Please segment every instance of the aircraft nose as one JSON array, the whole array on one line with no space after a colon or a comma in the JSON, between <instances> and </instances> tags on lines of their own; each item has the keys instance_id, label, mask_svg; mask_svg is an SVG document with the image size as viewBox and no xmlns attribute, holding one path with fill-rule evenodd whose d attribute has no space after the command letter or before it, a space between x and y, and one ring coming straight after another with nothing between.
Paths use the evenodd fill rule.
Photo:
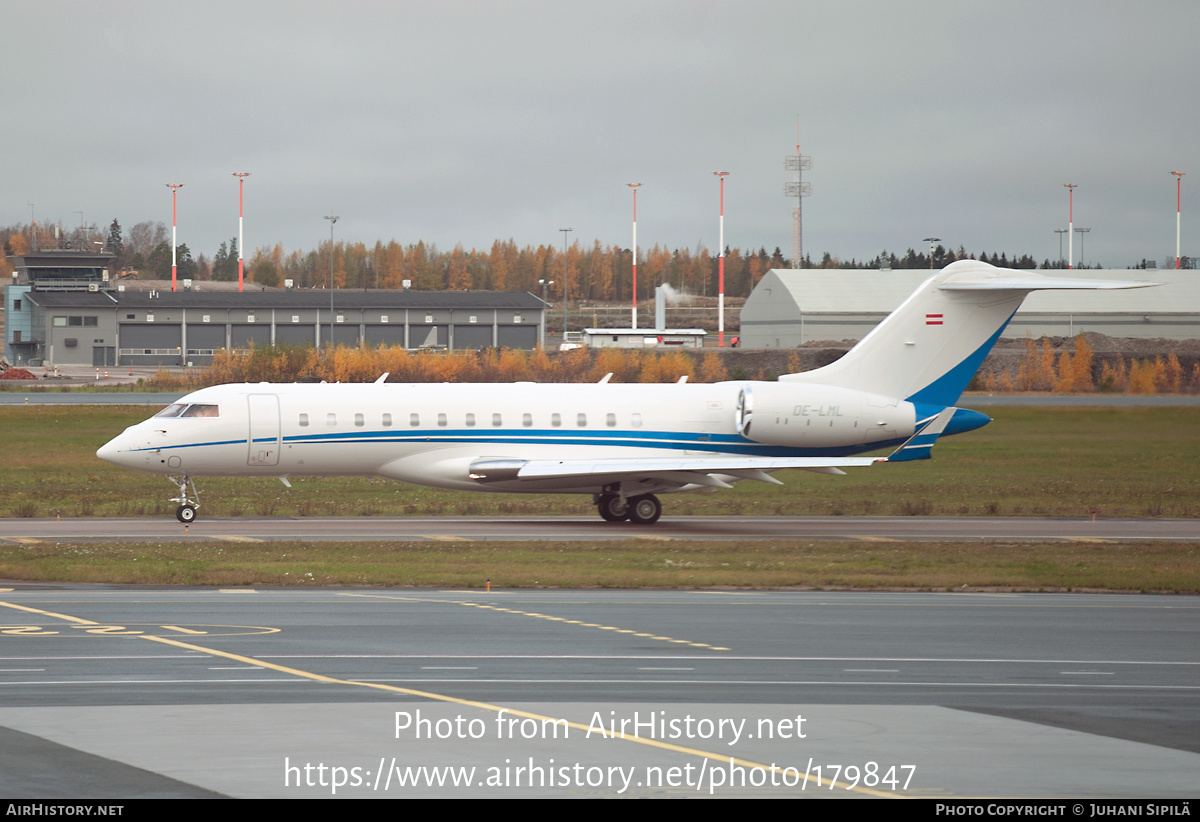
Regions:
<instances>
[{"instance_id":1,"label":"aircraft nose","mask_svg":"<svg viewBox=\"0 0 1200 822\"><path fill-rule=\"evenodd\" d=\"M99 448L96 452L96 456L101 459L114 464L121 464L120 456L121 450L118 444L118 438L115 438Z\"/></svg>"}]
</instances>

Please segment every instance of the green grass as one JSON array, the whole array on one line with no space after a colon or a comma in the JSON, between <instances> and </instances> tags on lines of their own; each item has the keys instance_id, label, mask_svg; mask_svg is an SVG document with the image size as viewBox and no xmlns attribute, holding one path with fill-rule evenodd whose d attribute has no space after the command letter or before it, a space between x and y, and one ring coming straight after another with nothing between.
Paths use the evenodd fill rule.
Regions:
<instances>
[{"instance_id":1,"label":"green grass","mask_svg":"<svg viewBox=\"0 0 1200 822\"><path fill-rule=\"evenodd\" d=\"M721 492L663 496L665 515L854 515L1089 516L1093 510L1101 517L1200 517L1200 408L998 408L990 410L996 421L982 429L939 442L930 461L874 465L836 478L796 470L778 473L784 487L746 481ZM172 516L174 487L161 477L119 468L96 459L94 450L125 428L152 414L147 407L91 406L20 406L0 408L0 516ZM274 479L200 478L202 516L413 515L595 515L589 496L516 495L452 492L360 478L294 478L290 490Z\"/></svg>"},{"instance_id":2,"label":"green grass","mask_svg":"<svg viewBox=\"0 0 1200 822\"><path fill-rule=\"evenodd\" d=\"M1194 594L1200 592L1200 545L1155 543L899 543L756 541L733 545L709 541L632 540L607 543L467 543L281 543L246 545L198 541L160 544L76 544L0 545L0 578L72 582L211 585L327 585L483 587L489 578L493 586L505 588L738 588L867 589L961 591L1126 591Z\"/></svg>"}]
</instances>

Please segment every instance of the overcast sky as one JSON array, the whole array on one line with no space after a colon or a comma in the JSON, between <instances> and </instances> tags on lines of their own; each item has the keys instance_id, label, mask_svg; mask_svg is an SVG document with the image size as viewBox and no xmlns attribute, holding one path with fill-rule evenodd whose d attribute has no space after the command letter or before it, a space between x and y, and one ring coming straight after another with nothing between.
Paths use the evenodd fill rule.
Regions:
<instances>
[{"instance_id":1,"label":"overcast sky","mask_svg":"<svg viewBox=\"0 0 1200 822\"><path fill-rule=\"evenodd\" d=\"M639 182L639 246L718 246L718 183L712 171L726 170L726 244L791 253L791 202L783 194L785 156L800 149L812 158L812 196L804 200L804 251L867 259L884 249L900 252L932 234L949 246L1056 258L1068 214L1067 182L1075 183L1075 226L1091 228L1084 241L1086 261L1118 267L1175 254L1175 171L1183 171L1183 251L1200 255L1200 113L1195 94L1200 83L1200 2L1146 2L610 2L180 2L121 0L95 2L4 2L4 178L0 225L38 221L97 225L171 219L169 183L179 183L179 241L211 257L221 241L237 234L237 171L246 171L246 245L309 250L328 237L331 208L339 241L418 241L487 249L496 238L561 245L560 228L573 227L572 240L630 245L631 182Z\"/></svg>"}]
</instances>

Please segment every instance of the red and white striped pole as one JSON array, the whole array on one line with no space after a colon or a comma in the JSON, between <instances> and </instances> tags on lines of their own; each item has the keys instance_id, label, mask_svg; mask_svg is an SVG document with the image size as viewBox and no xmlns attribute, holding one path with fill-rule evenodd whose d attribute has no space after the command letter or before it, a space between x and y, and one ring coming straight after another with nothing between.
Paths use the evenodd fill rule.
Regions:
<instances>
[{"instance_id":1,"label":"red and white striped pole","mask_svg":"<svg viewBox=\"0 0 1200 822\"><path fill-rule=\"evenodd\" d=\"M249 173L233 173L234 176L239 178L239 209L238 262L238 288L239 292L243 291L243 263L244 251L243 228L243 185L245 177L250 176Z\"/></svg>"},{"instance_id":2,"label":"red and white striped pole","mask_svg":"<svg viewBox=\"0 0 1200 822\"><path fill-rule=\"evenodd\" d=\"M725 245L723 237L724 219L723 194L724 188L724 178L730 173L725 171L712 172L720 179L719 255L718 312L718 347L724 347L724 269Z\"/></svg>"},{"instance_id":3,"label":"red and white striped pole","mask_svg":"<svg viewBox=\"0 0 1200 822\"><path fill-rule=\"evenodd\" d=\"M1170 173L1176 177L1177 183L1177 225L1176 258L1176 270L1179 270L1181 266L1180 262L1181 258L1180 231L1181 179L1186 173L1176 172L1174 171Z\"/></svg>"},{"instance_id":4,"label":"red and white striped pole","mask_svg":"<svg viewBox=\"0 0 1200 822\"><path fill-rule=\"evenodd\" d=\"M631 328L636 330L638 326L637 317L637 265L638 255L637 232L637 188L641 186L641 183L628 184L633 191L632 251L632 315Z\"/></svg>"},{"instance_id":5,"label":"red and white striped pole","mask_svg":"<svg viewBox=\"0 0 1200 822\"><path fill-rule=\"evenodd\" d=\"M177 211L176 207L177 201L177 189L183 186L183 184L166 184L168 188L172 189L172 290L174 293L177 289L177 262L176 255Z\"/></svg>"}]
</instances>

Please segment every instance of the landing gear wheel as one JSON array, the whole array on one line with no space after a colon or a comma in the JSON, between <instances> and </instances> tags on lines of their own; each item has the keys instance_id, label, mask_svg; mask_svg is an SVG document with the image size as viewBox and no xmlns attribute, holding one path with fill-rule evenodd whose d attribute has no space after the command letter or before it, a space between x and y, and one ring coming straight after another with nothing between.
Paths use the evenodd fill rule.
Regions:
<instances>
[{"instance_id":1,"label":"landing gear wheel","mask_svg":"<svg viewBox=\"0 0 1200 822\"><path fill-rule=\"evenodd\" d=\"M180 505L176 511L176 518L182 523L189 524L195 520L196 516L196 509L190 505Z\"/></svg>"},{"instance_id":2,"label":"landing gear wheel","mask_svg":"<svg viewBox=\"0 0 1200 822\"><path fill-rule=\"evenodd\" d=\"M657 497L651 494L635 497L629 500L629 510L628 515L631 522L641 525L648 525L657 522L662 512L662 506Z\"/></svg>"},{"instance_id":3,"label":"landing gear wheel","mask_svg":"<svg viewBox=\"0 0 1200 822\"><path fill-rule=\"evenodd\" d=\"M630 506L627 501L622 501L621 497L615 494L605 494L600 496L597 502L598 512L603 519L609 522L618 522L623 521L629 517Z\"/></svg>"}]
</instances>

